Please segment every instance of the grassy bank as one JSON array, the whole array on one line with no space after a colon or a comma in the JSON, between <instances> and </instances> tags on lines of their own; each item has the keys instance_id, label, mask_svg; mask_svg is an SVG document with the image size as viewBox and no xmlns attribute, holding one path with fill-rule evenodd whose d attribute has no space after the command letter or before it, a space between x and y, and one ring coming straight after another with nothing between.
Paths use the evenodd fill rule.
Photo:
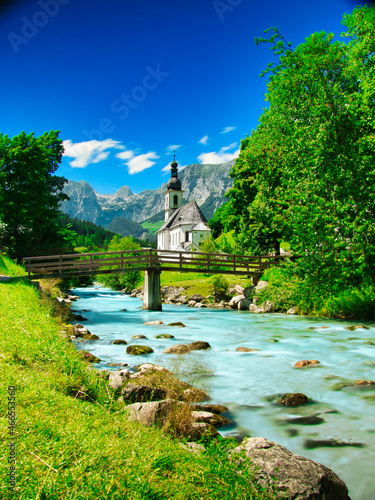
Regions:
<instances>
[{"instance_id":1,"label":"grassy bank","mask_svg":"<svg viewBox=\"0 0 375 500\"><path fill-rule=\"evenodd\" d=\"M8 490L8 448L2 447L0 498L6 499L15 498L22 500L145 499L257 499L270 497L254 489L248 472L238 473L227 457L227 441L223 440L208 446L206 452L195 454L188 451L161 429L144 427L128 421L122 407L118 405L103 379L80 356L74 347L61 334L62 326L46 299L42 303L37 290L25 283L14 284L0 284L0 364L2 425L0 433L3 444L9 442L9 432L7 426L7 387L16 386L16 416L17 488L15 494Z\"/></svg>"}]
</instances>

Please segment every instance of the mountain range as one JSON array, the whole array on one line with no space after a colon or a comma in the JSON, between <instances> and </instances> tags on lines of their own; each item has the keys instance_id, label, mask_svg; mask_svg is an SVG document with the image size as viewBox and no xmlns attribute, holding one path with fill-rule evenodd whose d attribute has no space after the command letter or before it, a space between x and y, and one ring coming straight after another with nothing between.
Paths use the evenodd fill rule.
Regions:
<instances>
[{"instance_id":1,"label":"mountain range","mask_svg":"<svg viewBox=\"0 0 375 500\"><path fill-rule=\"evenodd\" d=\"M62 202L60 209L72 217L93 222L106 228L116 219L121 219L141 223L151 219L155 222L159 220L164 220L164 196L166 189L166 183L163 183L157 190L145 190L135 195L128 186L123 186L114 194L98 194L91 185L85 181L69 181L64 187L63 191L69 196L70 200ZM195 164L189 165L179 171L178 176L181 181L184 194L184 203L194 199L200 207L208 221L217 209L228 200L223 196L232 185L233 181L229 176L229 172L235 161L231 161L223 164Z\"/></svg>"}]
</instances>

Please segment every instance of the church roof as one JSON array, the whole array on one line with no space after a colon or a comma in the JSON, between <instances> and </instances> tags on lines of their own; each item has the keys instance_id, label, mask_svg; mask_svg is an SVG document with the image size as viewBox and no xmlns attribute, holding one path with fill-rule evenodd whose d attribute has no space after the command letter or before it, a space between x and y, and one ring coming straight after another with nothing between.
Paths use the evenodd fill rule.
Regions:
<instances>
[{"instance_id":1,"label":"church roof","mask_svg":"<svg viewBox=\"0 0 375 500\"><path fill-rule=\"evenodd\" d=\"M192 224L195 231L195 226L199 226L199 230L204 224L205 228L203 229L208 229L207 224L207 220L198 206L194 199L178 209L175 210L168 219L161 227L158 232L159 232L165 229L172 229L178 226L188 224Z\"/></svg>"}]
</instances>

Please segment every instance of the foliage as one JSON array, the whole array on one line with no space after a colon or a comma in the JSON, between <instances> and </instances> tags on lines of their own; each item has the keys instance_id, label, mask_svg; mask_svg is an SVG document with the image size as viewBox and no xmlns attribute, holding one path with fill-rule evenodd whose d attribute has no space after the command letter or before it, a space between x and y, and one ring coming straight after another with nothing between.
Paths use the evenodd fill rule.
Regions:
<instances>
[{"instance_id":1,"label":"foliage","mask_svg":"<svg viewBox=\"0 0 375 500\"><path fill-rule=\"evenodd\" d=\"M192 453L165 433L163 429L143 427L129 420L98 371L89 368L73 345L59 333L69 325L60 325L39 300L38 292L32 287L21 284L13 285L0 284L0 301L2 308L0 319L0 349L1 391L6 396L7 386L16 386L16 407L17 479L16 494L8 490L9 465L6 459L1 461L0 472L4 479L0 486L0 497L5 500L20 499L78 500L105 499L117 500L170 499L213 499L260 499L269 497L261 492L246 469L240 474L226 453L234 444L222 439L207 446L204 453ZM3 425L0 430L0 440L9 442L9 429ZM7 397L0 398L0 410L4 416L7 412Z\"/></svg>"},{"instance_id":2,"label":"foliage","mask_svg":"<svg viewBox=\"0 0 375 500\"><path fill-rule=\"evenodd\" d=\"M155 240L155 235L150 234L143 224L142 225L135 221L132 221L122 217L117 217L106 227L111 231L125 237L131 236L133 237L142 238L146 240Z\"/></svg>"},{"instance_id":3,"label":"foliage","mask_svg":"<svg viewBox=\"0 0 375 500\"><path fill-rule=\"evenodd\" d=\"M62 141L58 137L59 132L52 131L35 138L33 133L28 135L24 132L12 138L6 135L0 134L0 244L14 257L20 258L28 254L32 255L36 250L45 250L64 245L63 235L59 234L57 222L59 202L69 198L61 191L67 179L53 175L57 169L62 157L63 149Z\"/></svg>"},{"instance_id":4,"label":"foliage","mask_svg":"<svg viewBox=\"0 0 375 500\"><path fill-rule=\"evenodd\" d=\"M86 247L87 252L95 251L98 249L106 248L115 234L115 233L107 230L91 222L82 220L76 218L72 218L67 214L60 212L58 221L61 228L65 228L73 233L76 248L77 247Z\"/></svg>"},{"instance_id":5,"label":"foliage","mask_svg":"<svg viewBox=\"0 0 375 500\"><path fill-rule=\"evenodd\" d=\"M138 284L141 279L141 274L138 270L133 272L120 273L112 274L98 275L97 278L99 282L106 286L116 290L125 289L128 293ZM134 250L141 249L140 244L135 241L132 237L122 237L118 235L115 235L108 246L107 251L110 252L115 251ZM124 254L126 256L133 254ZM130 265L126 266L130 268Z\"/></svg>"},{"instance_id":6,"label":"foliage","mask_svg":"<svg viewBox=\"0 0 375 500\"><path fill-rule=\"evenodd\" d=\"M23 276L27 274L24 268L16 264L16 262L12 260L4 254L5 255L0 255L0 275L11 276Z\"/></svg>"},{"instance_id":7,"label":"foliage","mask_svg":"<svg viewBox=\"0 0 375 500\"><path fill-rule=\"evenodd\" d=\"M329 281L319 280L310 273L303 273L298 263L287 261L279 267L273 267L265 271L262 279L268 281L269 286L259 294L257 305L270 301L274 303L276 311L286 312L290 308L296 306L299 313L338 318L365 320L375 320L375 288L373 284L365 285L360 288L348 285L344 288L338 288L332 289L332 285Z\"/></svg>"},{"instance_id":8,"label":"foliage","mask_svg":"<svg viewBox=\"0 0 375 500\"><path fill-rule=\"evenodd\" d=\"M217 300L221 300L227 298L227 296L229 288L229 283L225 275L217 274L210 279L212 288L212 293L216 301Z\"/></svg>"},{"instance_id":9,"label":"foliage","mask_svg":"<svg viewBox=\"0 0 375 500\"><path fill-rule=\"evenodd\" d=\"M211 235L208 235L205 240L202 241L199 246L200 246L200 251L204 253L215 253L217 252L217 248L215 242L212 237Z\"/></svg>"},{"instance_id":10,"label":"foliage","mask_svg":"<svg viewBox=\"0 0 375 500\"><path fill-rule=\"evenodd\" d=\"M314 33L293 51L276 29L268 40L279 57L279 63L266 69L269 76L267 99L270 105L261 116L258 128L242 141L240 155L230 173L234 180L233 189L229 191L237 241L245 251L256 253L279 252L280 241L287 241L298 260L301 275L307 275L310 283L335 291L350 285L358 286L375 281L375 9L371 7L355 8L353 13L344 17L347 42L333 41L333 34Z\"/></svg>"},{"instance_id":11,"label":"foliage","mask_svg":"<svg viewBox=\"0 0 375 500\"><path fill-rule=\"evenodd\" d=\"M164 219L162 220L158 220L154 222L146 221L141 224L143 228L153 234L157 234L157 232L164 223L165 222Z\"/></svg>"}]
</instances>

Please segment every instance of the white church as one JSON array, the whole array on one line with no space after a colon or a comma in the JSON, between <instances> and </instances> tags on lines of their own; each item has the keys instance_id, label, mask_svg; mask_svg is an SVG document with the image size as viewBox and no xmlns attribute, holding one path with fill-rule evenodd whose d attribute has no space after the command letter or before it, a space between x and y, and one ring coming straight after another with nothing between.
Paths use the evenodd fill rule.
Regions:
<instances>
[{"instance_id":1,"label":"white church","mask_svg":"<svg viewBox=\"0 0 375 500\"><path fill-rule=\"evenodd\" d=\"M181 186L181 182L178 178L177 169L178 165L174 158L171 164L171 177L167 184L167 189L165 193L165 221L158 232L157 248L161 250L173 250L200 251L200 245L211 235L211 229L207 226L207 221L205 217L195 201L193 200L183 205L183 192Z\"/></svg>"}]
</instances>

